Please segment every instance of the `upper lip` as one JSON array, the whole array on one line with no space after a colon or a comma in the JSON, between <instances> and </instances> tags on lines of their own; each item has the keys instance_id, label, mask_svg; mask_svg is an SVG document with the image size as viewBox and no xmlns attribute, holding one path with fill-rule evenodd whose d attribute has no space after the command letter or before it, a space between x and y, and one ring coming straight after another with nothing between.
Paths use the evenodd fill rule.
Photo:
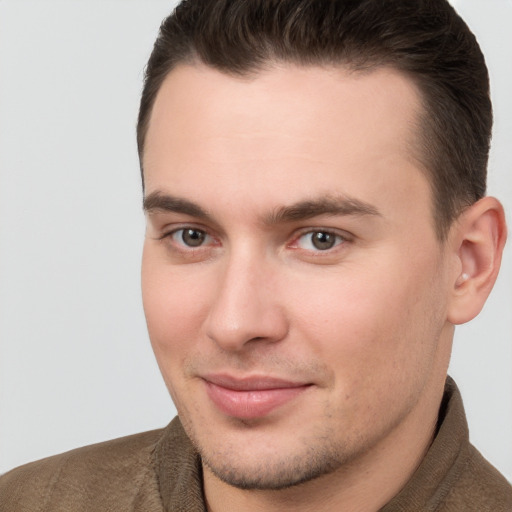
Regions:
<instances>
[{"instance_id":1,"label":"upper lip","mask_svg":"<svg viewBox=\"0 0 512 512\"><path fill-rule=\"evenodd\" d=\"M206 381L215 385L237 391L245 391L264 390L290 388L300 387L309 385L311 383L292 381L276 377L268 376L256 376L236 377L226 374L210 374L201 377Z\"/></svg>"}]
</instances>

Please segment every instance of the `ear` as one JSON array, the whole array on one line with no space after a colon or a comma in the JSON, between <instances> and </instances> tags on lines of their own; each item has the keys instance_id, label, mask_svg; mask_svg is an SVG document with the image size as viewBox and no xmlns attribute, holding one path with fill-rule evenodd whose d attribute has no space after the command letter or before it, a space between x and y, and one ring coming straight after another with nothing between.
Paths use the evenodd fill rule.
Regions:
<instances>
[{"instance_id":1,"label":"ear","mask_svg":"<svg viewBox=\"0 0 512 512\"><path fill-rule=\"evenodd\" d=\"M450 236L450 243L456 255L456 263L450 284L452 288L448 311L448 321L454 324L461 324L467 322L477 316L483 307L496 280L499 270L506 238L506 225L503 207L499 201L492 197L484 197L463 212L454 224Z\"/></svg>"}]
</instances>

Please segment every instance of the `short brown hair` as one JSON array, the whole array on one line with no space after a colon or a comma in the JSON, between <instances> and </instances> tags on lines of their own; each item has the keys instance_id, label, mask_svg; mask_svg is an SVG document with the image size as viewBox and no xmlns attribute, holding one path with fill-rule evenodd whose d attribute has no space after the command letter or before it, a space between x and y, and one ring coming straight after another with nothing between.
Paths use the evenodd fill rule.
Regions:
<instances>
[{"instance_id":1,"label":"short brown hair","mask_svg":"<svg viewBox=\"0 0 512 512\"><path fill-rule=\"evenodd\" d=\"M305 66L314 65L342 65L354 70L366 70L382 66L390 66L411 78L421 91L424 110L421 121L419 158L431 183L435 221L439 238L444 239L450 225L463 209L485 195L487 166L492 124L492 109L489 93L489 80L484 58L474 35L446 0L183 0L163 23L147 65L137 127L137 139L141 170L145 138L153 104L163 80L177 64L199 62L228 74L243 75L256 72L271 62L287 62Z\"/></svg>"}]
</instances>

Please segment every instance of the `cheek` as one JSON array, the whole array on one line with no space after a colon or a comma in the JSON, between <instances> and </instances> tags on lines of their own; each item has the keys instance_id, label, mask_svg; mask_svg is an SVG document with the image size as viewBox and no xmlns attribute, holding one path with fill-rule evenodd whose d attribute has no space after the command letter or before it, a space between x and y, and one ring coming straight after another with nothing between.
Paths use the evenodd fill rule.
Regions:
<instances>
[{"instance_id":1,"label":"cheek","mask_svg":"<svg viewBox=\"0 0 512 512\"><path fill-rule=\"evenodd\" d=\"M178 411L186 417L188 408L193 406L191 398L192 389L183 371L190 356L198 351L198 332L201 328L206 309L204 299L205 291L201 286L193 284L193 280L185 279L176 269L159 261L145 250L142 267L142 296L148 331L152 347L159 367L167 388Z\"/></svg>"},{"instance_id":2,"label":"cheek","mask_svg":"<svg viewBox=\"0 0 512 512\"><path fill-rule=\"evenodd\" d=\"M400 254L396 251L381 254L368 265L361 261L317 280L315 287L308 286L309 293L304 292L305 283L297 279L291 297L301 297L300 307L293 316L300 324L299 328L310 342L308 348L315 352L316 356L334 366L339 376L349 376L355 384L365 378L375 380L376 376L395 378L393 372L405 373L407 369L425 364L425 360L431 360L442 319L442 303L433 283L433 278L437 271L432 261L426 258L413 261L400 260Z\"/></svg>"},{"instance_id":3,"label":"cheek","mask_svg":"<svg viewBox=\"0 0 512 512\"><path fill-rule=\"evenodd\" d=\"M187 352L193 349L198 332L202 325L207 310L205 298L207 294L200 276L193 280L183 277L183 273L170 265L163 264L149 251L145 249L143 257L142 270L142 297L148 330L151 342L160 367L164 371L163 365L169 365L178 366L186 356Z\"/></svg>"},{"instance_id":4,"label":"cheek","mask_svg":"<svg viewBox=\"0 0 512 512\"><path fill-rule=\"evenodd\" d=\"M382 262L375 265L375 272L357 272L353 269L352 277L346 276L323 283L323 293L305 294L296 289L294 295L303 297L300 310L293 316L301 322L297 329L301 331L308 351L316 358L328 365L332 379L328 384L331 391L326 408L333 415L344 419L347 429L356 432L368 429L368 424L381 425L384 420L391 422L415 403L436 365L437 344L443 319L439 299L432 284L424 276L399 265L397 269Z\"/></svg>"}]
</instances>

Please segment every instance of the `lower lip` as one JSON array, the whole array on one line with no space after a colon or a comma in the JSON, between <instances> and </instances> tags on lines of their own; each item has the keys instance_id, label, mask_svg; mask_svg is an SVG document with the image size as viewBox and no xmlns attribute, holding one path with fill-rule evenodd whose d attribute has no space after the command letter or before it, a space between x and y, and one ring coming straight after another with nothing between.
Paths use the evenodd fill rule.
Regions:
<instances>
[{"instance_id":1,"label":"lower lip","mask_svg":"<svg viewBox=\"0 0 512 512\"><path fill-rule=\"evenodd\" d=\"M219 386L207 381L206 386L207 392L209 397L219 410L226 415L242 419L254 419L264 417L273 410L289 402L306 390L309 386L307 385L295 387L258 390L233 390Z\"/></svg>"}]
</instances>

